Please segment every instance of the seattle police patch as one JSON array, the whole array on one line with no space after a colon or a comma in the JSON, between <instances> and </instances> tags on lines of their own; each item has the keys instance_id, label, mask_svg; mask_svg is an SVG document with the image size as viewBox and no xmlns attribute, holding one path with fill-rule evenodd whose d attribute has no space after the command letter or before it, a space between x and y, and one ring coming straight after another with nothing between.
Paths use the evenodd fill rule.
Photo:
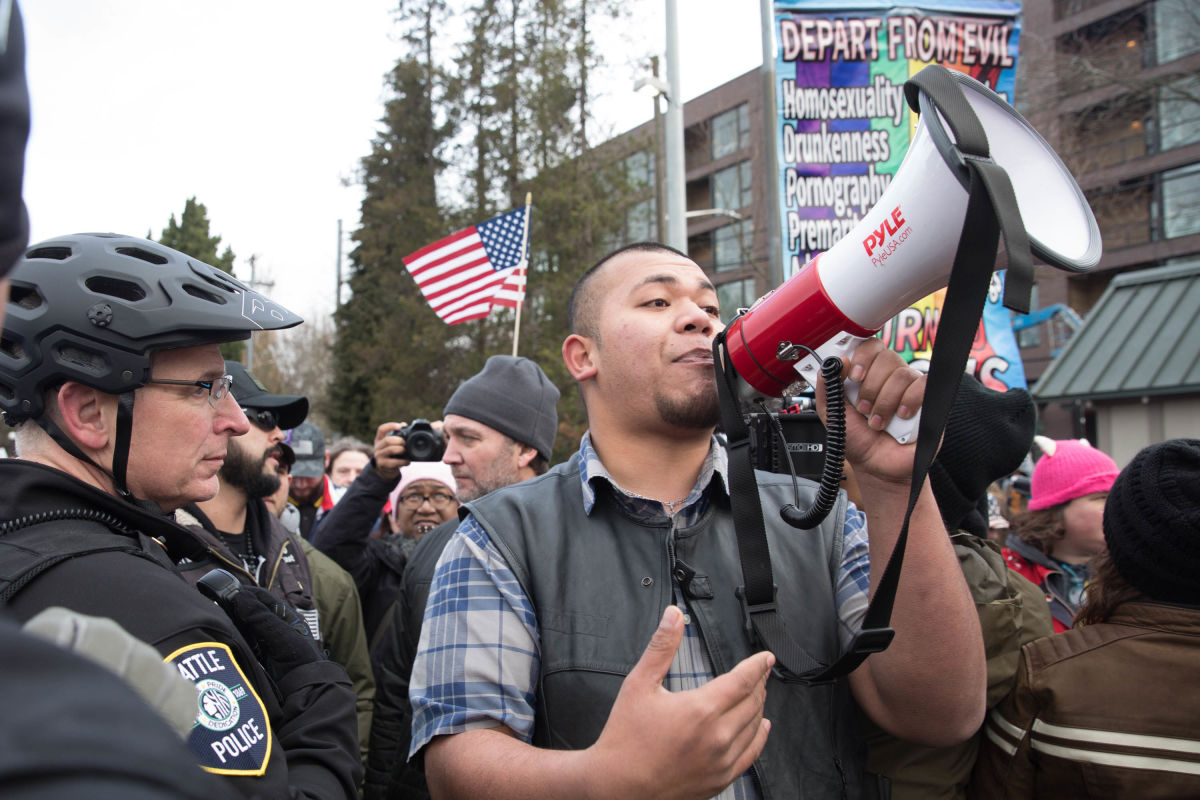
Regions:
<instances>
[{"instance_id":1,"label":"seattle police patch","mask_svg":"<svg viewBox=\"0 0 1200 800\"><path fill-rule=\"evenodd\" d=\"M206 771L227 775L261 775L265 773L270 755L272 734L267 713L261 700L235 660L229 647L219 642L203 642L186 646L167 656L164 661L174 666L182 676L195 684L197 691L196 721L188 737L188 744Z\"/></svg>"}]
</instances>

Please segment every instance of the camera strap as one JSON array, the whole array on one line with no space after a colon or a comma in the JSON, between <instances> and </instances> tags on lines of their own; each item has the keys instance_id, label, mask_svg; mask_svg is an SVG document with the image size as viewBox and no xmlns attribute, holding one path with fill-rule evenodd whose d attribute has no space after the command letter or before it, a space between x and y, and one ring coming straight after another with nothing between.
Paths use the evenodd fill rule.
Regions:
<instances>
[{"instance_id":1,"label":"camera strap","mask_svg":"<svg viewBox=\"0 0 1200 800\"><path fill-rule=\"evenodd\" d=\"M1005 306L1027 312L1033 267L1029 243L1008 174L990 159L986 133L957 83L944 68L933 64L905 83L905 96L912 110L918 111L919 95L924 93L950 127L969 175L967 208L933 348L916 444L907 509L893 550L882 572L858 633L831 665L811 655L787 633L775 603L775 588L759 493L749 446L749 432L735 399L733 366L729 360L723 332L713 341L723 425L729 438L730 493L744 583L738 590L743 604L747 629L758 645L773 652L787 680L802 683L828 682L851 673L871 654L886 649L895 635L890 622L905 552L911 516L937 450L981 318L995 264L1000 234L1004 236L1008 260Z\"/></svg>"}]
</instances>

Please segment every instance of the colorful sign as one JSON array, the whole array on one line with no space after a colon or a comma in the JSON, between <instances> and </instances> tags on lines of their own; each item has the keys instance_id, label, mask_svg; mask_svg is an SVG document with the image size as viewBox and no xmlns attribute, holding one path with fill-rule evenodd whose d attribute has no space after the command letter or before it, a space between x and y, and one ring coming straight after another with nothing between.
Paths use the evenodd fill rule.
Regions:
<instances>
[{"instance_id":1,"label":"colorful sign","mask_svg":"<svg viewBox=\"0 0 1200 800\"><path fill-rule=\"evenodd\" d=\"M969 74L1011 102L1015 84L1020 3L1007 0L927 0L915 6L869 1L775 0L778 190L786 277L851 231L883 195L907 151L918 119L904 100L903 85L907 79L933 62ZM1025 387L1025 377L1007 311L995 301L1001 296L993 290L971 357L976 376L993 388ZM938 292L903 311L880 331L885 342L919 368L928 365L944 292ZM996 276L992 288L1002 285L1002 276Z\"/></svg>"}]
</instances>

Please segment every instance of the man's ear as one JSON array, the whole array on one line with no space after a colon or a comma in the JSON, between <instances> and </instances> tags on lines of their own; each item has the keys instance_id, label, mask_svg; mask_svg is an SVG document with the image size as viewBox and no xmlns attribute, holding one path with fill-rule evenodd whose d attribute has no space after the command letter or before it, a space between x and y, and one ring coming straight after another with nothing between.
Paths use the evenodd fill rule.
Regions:
<instances>
[{"instance_id":1,"label":"man's ear","mask_svg":"<svg viewBox=\"0 0 1200 800\"><path fill-rule=\"evenodd\" d=\"M595 376L597 369L595 362L596 343L594 339L577 334L570 334L564 341L562 348L563 360L574 381L581 382Z\"/></svg>"},{"instance_id":2,"label":"man's ear","mask_svg":"<svg viewBox=\"0 0 1200 800\"><path fill-rule=\"evenodd\" d=\"M58 389L57 398L58 424L71 439L85 449L97 452L108 446L114 435L116 399L111 395L73 381L68 381Z\"/></svg>"},{"instance_id":3,"label":"man's ear","mask_svg":"<svg viewBox=\"0 0 1200 800\"><path fill-rule=\"evenodd\" d=\"M517 443L519 448L517 460L518 468L527 468L533 460L537 457L538 451L534 448L528 445L521 443Z\"/></svg>"}]
</instances>

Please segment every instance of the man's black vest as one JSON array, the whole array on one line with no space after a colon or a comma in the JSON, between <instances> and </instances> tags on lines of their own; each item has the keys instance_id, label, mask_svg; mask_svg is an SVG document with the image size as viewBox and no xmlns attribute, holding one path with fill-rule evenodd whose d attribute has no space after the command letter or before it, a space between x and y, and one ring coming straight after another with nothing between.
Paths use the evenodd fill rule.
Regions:
<instances>
[{"instance_id":1,"label":"man's black vest","mask_svg":"<svg viewBox=\"0 0 1200 800\"><path fill-rule=\"evenodd\" d=\"M543 476L487 495L468 507L506 559L534 607L540 630L540 662L533 744L558 749L586 748L598 739L623 680L642 655L666 606L673 602L672 579L681 585L715 672L720 675L754 652L736 589L743 582L728 497L712 490L709 508L692 527L674 529L666 517L646 523L625 515L606 484L596 482L597 500L590 517L584 513L578 454ZM768 683L765 715L773 724L766 746L754 767L764 798L854 798L878 796L873 776L866 776L864 745L857 729L855 706L845 680L814 686L785 683L773 675ZM831 663L839 651L835 580L842 554L842 530L846 508L843 494L822 527L807 532L794 530L781 521L776 510L793 499L790 477L758 473L781 613L792 636L816 657ZM814 488L802 481L802 501L811 502Z\"/></svg>"}]
</instances>

